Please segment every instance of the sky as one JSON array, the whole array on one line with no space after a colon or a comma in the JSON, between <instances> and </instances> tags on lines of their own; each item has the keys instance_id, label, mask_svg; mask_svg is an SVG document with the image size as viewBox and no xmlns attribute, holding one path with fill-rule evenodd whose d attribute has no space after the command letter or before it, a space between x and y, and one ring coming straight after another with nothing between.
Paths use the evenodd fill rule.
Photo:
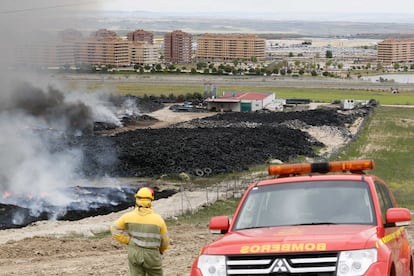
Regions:
<instances>
[{"instance_id":1,"label":"sky","mask_svg":"<svg viewBox=\"0 0 414 276\"><path fill-rule=\"evenodd\" d=\"M288 1L284 0L210 0L206 1L194 0L152 0L148 1L126 0L102 0L102 10L123 10L129 11L136 10L158 12L220 12L243 13L318 13L379 13L390 14L395 13L414 14L414 0L395 0L391 1L381 0L292 0Z\"/></svg>"}]
</instances>

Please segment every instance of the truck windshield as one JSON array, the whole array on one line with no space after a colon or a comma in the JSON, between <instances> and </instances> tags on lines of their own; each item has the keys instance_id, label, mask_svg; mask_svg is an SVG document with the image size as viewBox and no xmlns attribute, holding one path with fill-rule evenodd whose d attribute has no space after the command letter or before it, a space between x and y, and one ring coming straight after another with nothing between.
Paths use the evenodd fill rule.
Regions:
<instances>
[{"instance_id":1,"label":"truck windshield","mask_svg":"<svg viewBox=\"0 0 414 276\"><path fill-rule=\"evenodd\" d=\"M255 187L249 193L236 219L235 223L234 230L253 228L296 225L329 224L375 224L375 218L372 205L372 200L367 183L362 181L311 181L309 182L300 182L284 184L278 184Z\"/></svg>"}]
</instances>

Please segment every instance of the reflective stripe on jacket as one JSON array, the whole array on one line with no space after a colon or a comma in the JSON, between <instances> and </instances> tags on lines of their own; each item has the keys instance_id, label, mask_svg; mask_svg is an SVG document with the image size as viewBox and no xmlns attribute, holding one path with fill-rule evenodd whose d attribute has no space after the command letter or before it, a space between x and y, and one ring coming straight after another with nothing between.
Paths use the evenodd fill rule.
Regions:
<instances>
[{"instance_id":1,"label":"reflective stripe on jacket","mask_svg":"<svg viewBox=\"0 0 414 276\"><path fill-rule=\"evenodd\" d=\"M154 213L151 208L135 208L135 209L121 216L110 228L113 237L120 242L126 244L130 243L131 241L138 246L148 248L159 248L159 251L162 253L169 247L169 240L167 228L165 222L160 215Z\"/></svg>"}]
</instances>

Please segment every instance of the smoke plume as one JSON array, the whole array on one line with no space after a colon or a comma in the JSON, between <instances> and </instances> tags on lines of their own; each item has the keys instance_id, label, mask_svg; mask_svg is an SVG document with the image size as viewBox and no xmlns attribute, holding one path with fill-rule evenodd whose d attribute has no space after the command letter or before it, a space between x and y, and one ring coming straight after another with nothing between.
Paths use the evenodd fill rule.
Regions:
<instances>
[{"instance_id":1,"label":"smoke plume","mask_svg":"<svg viewBox=\"0 0 414 276\"><path fill-rule=\"evenodd\" d=\"M65 188L82 178L79 169L84 154L79 148L57 147L67 136L86 135L91 134L94 121L110 122L119 125L120 122L115 113L115 109L108 105L106 99L107 95L90 93L86 94L81 91L71 91L52 80L47 73L35 71L29 66L22 68L16 67L16 54L15 50L25 45L40 43L47 44L57 31L69 28L79 28L83 22L79 11L84 12L89 9L97 9L101 1L37 0L33 1L19 0L2 0L0 11L0 34L2 38L0 45L0 58L2 62L0 69L0 128L2 133L0 137L0 202L18 204L6 201L12 196L14 200L19 199L20 203L31 209L33 214L41 212L45 205L64 206L73 201L72 195L63 192Z\"/></svg>"}]
</instances>

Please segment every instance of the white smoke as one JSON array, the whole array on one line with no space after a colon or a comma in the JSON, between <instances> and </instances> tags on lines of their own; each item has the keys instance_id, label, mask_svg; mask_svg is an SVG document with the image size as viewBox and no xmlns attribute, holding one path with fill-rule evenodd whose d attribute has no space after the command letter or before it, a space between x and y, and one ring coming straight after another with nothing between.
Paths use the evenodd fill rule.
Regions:
<instances>
[{"instance_id":1,"label":"white smoke","mask_svg":"<svg viewBox=\"0 0 414 276\"><path fill-rule=\"evenodd\" d=\"M65 206L76 200L73 194L65 193L65 188L83 177L79 172L84 152L76 148L56 147L66 135L83 134L92 128L94 121L108 122L120 125L120 121L113 107L98 93L87 93L67 91L53 83L48 76L31 70L30 65L20 69L15 66L16 56L15 49L25 44L46 43L57 31L79 27L82 20L79 16L79 11L95 7L102 1L64 0L57 1L47 0L2 0L0 10L0 35L2 39L0 46L0 58L3 62L0 66L0 128L2 133L0 137L0 201L25 207L30 207L33 215L39 215L46 206ZM16 202L8 202L8 198L20 201L21 206ZM65 212L63 207L59 212ZM22 217L15 220L22 221Z\"/></svg>"},{"instance_id":2,"label":"white smoke","mask_svg":"<svg viewBox=\"0 0 414 276\"><path fill-rule=\"evenodd\" d=\"M117 113L118 108L111 104L109 99L110 95L103 93L92 93L74 92L67 95L67 101L70 103L82 102L91 107L92 117L93 121L98 122L105 122L113 124L117 126L122 126L121 121Z\"/></svg>"},{"instance_id":3,"label":"white smoke","mask_svg":"<svg viewBox=\"0 0 414 276\"><path fill-rule=\"evenodd\" d=\"M54 195L61 187L78 177L77 170L82 159L82 151L74 149L67 149L57 152L52 152L49 145L49 132L45 136L45 132L52 131L43 120L17 112L0 112L0 129L2 129L2 134L0 137L0 191L5 192L9 192L15 196L39 198L43 194L47 194L50 199L50 204L63 204L67 203L69 199L59 196ZM55 135L62 135L60 132Z\"/></svg>"}]
</instances>

